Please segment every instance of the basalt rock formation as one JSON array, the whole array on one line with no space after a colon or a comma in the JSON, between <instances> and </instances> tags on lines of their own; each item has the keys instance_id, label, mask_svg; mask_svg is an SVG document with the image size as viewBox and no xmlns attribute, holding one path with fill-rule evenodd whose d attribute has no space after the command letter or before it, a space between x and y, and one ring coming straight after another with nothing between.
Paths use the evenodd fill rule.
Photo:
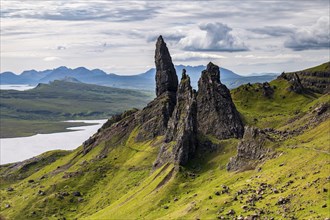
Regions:
<instances>
[{"instance_id":1,"label":"basalt rock formation","mask_svg":"<svg viewBox=\"0 0 330 220\"><path fill-rule=\"evenodd\" d=\"M155 56L156 74L156 93L157 97L164 93L165 92L176 92L178 88L178 78L176 74L176 71L172 62L172 60L166 44L163 39L161 35L159 37L156 44Z\"/></svg>"},{"instance_id":2,"label":"basalt rock formation","mask_svg":"<svg viewBox=\"0 0 330 220\"><path fill-rule=\"evenodd\" d=\"M213 135L220 139L225 139L234 137L239 138L243 136L244 130L243 124L241 120L238 112L231 98L230 92L227 87L220 82L220 74L219 67L210 62L207 66L207 69L203 71L200 79L198 83L197 108L197 114L198 128L200 132L206 135Z\"/></svg>"},{"instance_id":3,"label":"basalt rock formation","mask_svg":"<svg viewBox=\"0 0 330 220\"><path fill-rule=\"evenodd\" d=\"M270 141L270 137L266 133L259 129L254 127L246 127L243 138L237 147L237 156L230 158L230 162L227 165L227 171L233 171L250 169L254 169L256 165L260 162L260 160L264 159L269 152L272 150L266 147L267 141Z\"/></svg>"},{"instance_id":4,"label":"basalt rock formation","mask_svg":"<svg viewBox=\"0 0 330 220\"><path fill-rule=\"evenodd\" d=\"M156 76L156 93L157 97L142 110L138 117L141 125L141 130L138 135L136 139L138 141L150 139L160 135L164 135L166 131L168 122L171 116L173 111L176 104L176 94L178 86L178 80L174 66L169 52L165 42L160 35L156 44L155 54Z\"/></svg>"},{"instance_id":5,"label":"basalt rock formation","mask_svg":"<svg viewBox=\"0 0 330 220\"><path fill-rule=\"evenodd\" d=\"M185 70L183 70L181 81L178 89L176 105L172 116L168 124L168 127L165 138L165 143L162 147L160 151L159 155L154 165L156 167L165 163L166 162L173 161L178 164L183 165L187 163L189 159L193 157L194 154L197 147L197 125L196 116L197 112L196 97L196 92L192 88L190 84L190 77L187 75Z\"/></svg>"},{"instance_id":6,"label":"basalt rock formation","mask_svg":"<svg viewBox=\"0 0 330 220\"><path fill-rule=\"evenodd\" d=\"M236 138L242 137L244 131L243 124L232 100L229 91L225 85L221 84L219 67L209 62L206 70L202 72L201 78L199 81L199 89L198 93L192 89L190 82L190 77L183 71L180 84L178 87L178 80L171 57L165 42L161 36L157 39L155 54L155 63L157 71L156 76L156 98L140 111L134 111L129 114L117 116L107 122L105 126L96 134L84 143L84 154L87 153L102 140L108 140L115 135L121 137L116 141L124 140L125 137L132 132L134 128L138 128L135 141L142 141L151 140L158 136L164 136L164 140L157 159L154 164L155 168L169 162L184 166L194 156L199 144L198 135L200 133L204 135L212 135L219 139ZM207 148L205 144L201 143L202 148Z\"/></svg>"}]
</instances>

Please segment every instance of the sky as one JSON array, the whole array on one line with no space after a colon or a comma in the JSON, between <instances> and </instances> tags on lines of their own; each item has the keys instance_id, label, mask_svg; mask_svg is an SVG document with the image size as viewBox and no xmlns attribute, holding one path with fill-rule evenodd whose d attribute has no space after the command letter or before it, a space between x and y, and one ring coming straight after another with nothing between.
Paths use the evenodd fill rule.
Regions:
<instances>
[{"instance_id":1,"label":"sky","mask_svg":"<svg viewBox=\"0 0 330 220\"><path fill-rule=\"evenodd\" d=\"M329 0L300 1L292 0L253 0L181 1L140 1L70 0L58 0L54 1L38 0L29 1L1 0L1 72L10 71L17 73L30 69L43 70L66 66L72 68L83 66L90 69L99 68L108 73L127 75L142 73L154 66L155 41L159 35L163 36L170 51L174 64L194 65L205 65L211 61L218 65L243 75L255 73L278 73L299 70L326 62L330 60L329 49L330 36L329 29Z\"/></svg>"}]
</instances>

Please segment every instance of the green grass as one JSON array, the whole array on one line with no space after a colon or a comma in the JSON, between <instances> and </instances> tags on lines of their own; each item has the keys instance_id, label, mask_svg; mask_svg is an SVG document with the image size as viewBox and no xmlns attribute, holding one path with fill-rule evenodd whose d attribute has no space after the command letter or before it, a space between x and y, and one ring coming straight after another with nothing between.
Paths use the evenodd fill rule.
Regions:
<instances>
[{"instance_id":1,"label":"green grass","mask_svg":"<svg viewBox=\"0 0 330 220\"><path fill-rule=\"evenodd\" d=\"M308 72L320 72L324 71L329 72L330 70L330 62L325 62L327 63L324 63L320 65L310 68L309 68L301 71Z\"/></svg>"}]
</instances>

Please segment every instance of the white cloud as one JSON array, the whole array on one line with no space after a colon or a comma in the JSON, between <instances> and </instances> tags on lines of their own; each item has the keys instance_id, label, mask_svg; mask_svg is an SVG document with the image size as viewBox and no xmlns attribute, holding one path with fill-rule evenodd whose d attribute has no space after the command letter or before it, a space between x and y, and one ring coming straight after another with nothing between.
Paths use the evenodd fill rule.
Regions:
<instances>
[{"instance_id":1,"label":"white cloud","mask_svg":"<svg viewBox=\"0 0 330 220\"><path fill-rule=\"evenodd\" d=\"M173 60L176 61L181 61L198 60L202 60L219 59L224 59L228 57L226 57L221 55L208 53L196 52L183 52L185 53L181 53L172 55Z\"/></svg>"},{"instance_id":2,"label":"white cloud","mask_svg":"<svg viewBox=\"0 0 330 220\"><path fill-rule=\"evenodd\" d=\"M59 60L61 60L61 58L57 57L52 57L54 56L50 57L46 57L42 60L49 62Z\"/></svg>"},{"instance_id":3,"label":"white cloud","mask_svg":"<svg viewBox=\"0 0 330 220\"><path fill-rule=\"evenodd\" d=\"M285 47L290 48L297 51L305 50L318 49L329 49L330 47L330 31L329 16L323 16L318 19L316 23L311 26L307 27L303 27L293 32L290 36L289 40L288 40L284 43Z\"/></svg>"},{"instance_id":4,"label":"white cloud","mask_svg":"<svg viewBox=\"0 0 330 220\"><path fill-rule=\"evenodd\" d=\"M225 52L242 51L247 51L248 49L245 44L241 41L242 40L231 31L234 30L227 25L222 23L217 22L215 23L206 23L199 25L200 31L195 33L191 33L186 37L180 40L179 44L180 43L184 49L188 50L197 51L221 51Z\"/></svg>"}]
</instances>

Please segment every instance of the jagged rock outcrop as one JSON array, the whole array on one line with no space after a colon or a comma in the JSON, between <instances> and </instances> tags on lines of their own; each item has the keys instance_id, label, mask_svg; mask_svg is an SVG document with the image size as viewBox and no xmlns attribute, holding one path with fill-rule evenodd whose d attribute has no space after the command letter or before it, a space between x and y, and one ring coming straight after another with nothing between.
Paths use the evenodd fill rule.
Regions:
<instances>
[{"instance_id":1,"label":"jagged rock outcrop","mask_svg":"<svg viewBox=\"0 0 330 220\"><path fill-rule=\"evenodd\" d=\"M300 94L304 92L305 90L300 80L299 76L295 73L289 74L283 73L278 77L281 78L282 78L290 82L291 86L290 84L289 90Z\"/></svg>"},{"instance_id":2,"label":"jagged rock outcrop","mask_svg":"<svg viewBox=\"0 0 330 220\"><path fill-rule=\"evenodd\" d=\"M196 91L192 89L190 82L190 78L184 70L182 74L182 78L179 87L177 76L168 50L166 44L161 36L157 39L155 54L155 63L157 71L156 76L156 98L140 111L135 110L123 115L115 116L104 125L99 131L83 144L83 153L86 154L94 147L101 143L102 141L107 140L104 149L100 154L101 158L106 155L110 146L115 145L114 141L119 143L124 140L137 127L137 134L134 141L142 141L151 140L158 136L164 136L164 141L154 166L158 167L165 163L170 162L181 165L185 165L196 153L198 145L197 134L212 135L220 139L225 139L234 137L238 138L243 136L244 128L239 115L231 98L230 93L226 86L220 83L220 76L219 67L209 62L206 70L202 72L201 78L199 81L199 90L197 95ZM211 144L202 142L201 146L205 151L215 147Z\"/></svg>"},{"instance_id":3,"label":"jagged rock outcrop","mask_svg":"<svg viewBox=\"0 0 330 220\"><path fill-rule=\"evenodd\" d=\"M243 124L238 112L231 98L230 92L227 87L220 82L220 74L219 67L210 62L207 66L207 69L203 71L200 79L198 83L197 108L197 112L198 130L202 133L206 135L213 135L220 139L233 138L231 137L239 138L243 136L244 130Z\"/></svg>"},{"instance_id":4,"label":"jagged rock outcrop","mask_svg":"<svg viewBox=\"0 0 330 220\"><path fill-rule=\"evenodd\" d=\"M231 158L227 166L227 171L232 171L254 169L256 165L261 161L259 160L265 159L268 153L272 151L271 149L266 147L267 141L271 141L270 137L266 133L259 129L254 127L250 127L246 126L243 138L240 142L237 147L237 156Z\"/></svg>"},{"instance_id":5,"label":"jagged rock outcrop","mask_svg":"<svg viewBox=\"0 0 330 220\"><path fill-rule=\"evenodd\" d=\"M176 74L176 71L172 62L172 60L166 44L163 39L160 35L159 37L156 44L155 56L156 74L156 93L157 97L161 95L165 92L176 92L178 88L178 78Z\"/></svg>"},{"instance_id":6,"label":"jagged rock outcrop","mask_svg":"<svg viewBox=\"0 0 330 220\"><path fill-rule=\"evenodd\" d=\"M283 73L278 77L289 81L291 84L290 89L295 92L300 93L307 92L309 92L305 90L310 90L310 91L324 94L330 92L330 62L327 62L317 67L301 71L294 72L288 73Z\"/></svg>"},{"instance_id":7,"label":"jagged rock outcrop","mask_svg":"<svg viewBox=\"0 0 330 220\"><path fill-rule=\"evenodd\" d=\"M160 150L159 155L154 165L156 167L160 166L167 162L173 162L177 164L182 165L186 164L190 158L192 158L195 152L197 145L197 115L196 92L192 88L190 82L190 77L187 75L185 70L183 70L182 77L178 90L177 95L177 99L175 108L172 116L169 121L167 130L165 138L165 143Z\"/></svg>"},{"instance_id":8,"label":"jagged rock outcrop","mask_svg":"<svg viewBox=\"0 0 330 220\"><path fill-rule=\"evenodd\" d=\"M140 130L136 138L137 141L147 140L166 133L167 125L176 104L176 94L178 87L178 80L174 66L169 52L165 42L161 36L157 39L155 54L156 76L156 93L157 97L144 108L138 115L138 120L141 125Z\"/></svg>"},{"instance_id":9,"label":"jagged rock outcrop","mask_svg":"<svg viewBox=\"0 0 330 220\"><path fill-rule=\"evenodd\" d=\"M274 89L272 88L268 82L264 82L262 85L262 90L263 94L265 97L270 98L272 97L274 93Z\"/></svg>"}]
</instances>

